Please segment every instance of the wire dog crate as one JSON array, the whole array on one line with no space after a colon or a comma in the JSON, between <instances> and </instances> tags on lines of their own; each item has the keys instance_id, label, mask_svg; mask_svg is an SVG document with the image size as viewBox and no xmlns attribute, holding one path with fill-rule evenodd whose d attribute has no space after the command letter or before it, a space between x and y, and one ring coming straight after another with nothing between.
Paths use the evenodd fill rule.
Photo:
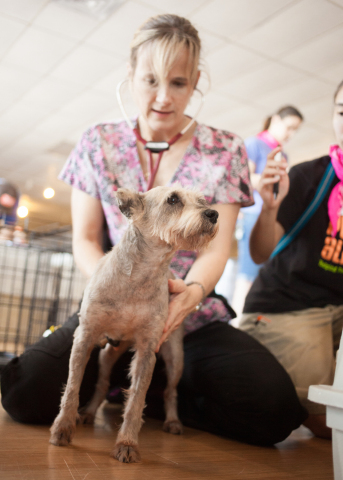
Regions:
<instances>
[{"instance_id":1,"label":"wire dog crate","mask_svg":"<svg viewBox=\"0 0 343 480\"><path fill-rule=\"evenodd\" d=\"M30 232L26 243L16 244L8 240L0 241L0 364L5 364L12 356L21 354L25 348L39 340L44 332L52 326L58 326L63 324L71 313L77 310L87 280L76 267L73 259L71 243L71 227L45 232Z\"/></svg>"}]
</instances>

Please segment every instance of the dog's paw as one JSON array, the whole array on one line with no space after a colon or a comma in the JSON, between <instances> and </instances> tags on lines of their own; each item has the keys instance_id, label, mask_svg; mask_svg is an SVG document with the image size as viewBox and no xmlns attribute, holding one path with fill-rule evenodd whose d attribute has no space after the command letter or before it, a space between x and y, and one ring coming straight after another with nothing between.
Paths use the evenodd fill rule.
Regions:
<instances>
[{"instance_id":1,"label":"dog's paw","mask_svg":"<svg viewBox=\"0 0 343 480\"><path fill-rule=\"evenodd\" d=\"M124 443L117 443L114 449L111 454L112 457L123 463L135 463L140 462L141 459L137 445L128 445Z\"/></svg>"},{"instance_id":2,"label":"dog's paw","mask_svg":"<svg viewBox=\"0 0 343 480\"><path fill-rule=\"evenodd\" d=\"M54 445L59 446L67 446L71 441L73 437L75 430L75 425L71 424L63 425L65 426L56 425L54 424L51 429L51 436L49 442Z\"/></svg>"},{"instance_id":3,"label":"dog's paw","mask_svg":"<svg viewBox=\"0 0 343 480\"><path fill-rule=\"evenodd\" d=\"M183 427L182 423L178 420L174 420L170 421L165 421L163 425L163 431L176 435L180 435L183 434Z\"/></svg>"},{"instance_id":4,"label":"dog's paw","mask_svg":"<svg viewBox=\"0 0 343 480\"><path fill-rule=\"evenodd\" d=\"M80 412L77 423L80 424L85 424L90 425L94 424L95 416L92 412Z\"/></svg>"}]
</instances>

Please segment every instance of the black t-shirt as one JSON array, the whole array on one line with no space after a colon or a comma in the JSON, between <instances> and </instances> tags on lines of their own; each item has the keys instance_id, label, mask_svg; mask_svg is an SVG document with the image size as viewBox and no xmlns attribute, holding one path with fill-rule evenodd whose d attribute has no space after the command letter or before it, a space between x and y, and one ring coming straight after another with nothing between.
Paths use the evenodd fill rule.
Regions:
<instances>
[{"instance_id":1,"label":"black t-shirt","mask_svg":"<svg viewBox=\"0 0 343 480\"><path fill-rule=\"evenodd\" d=\"M323 307L329 304L338 305L343 304L343 220L340 216L336 238L331 237L331 225L328 214L328 201L332 188L339 182L336 175L328 192L315 213L296 238L282 251L263 266L251 289L246 298L244 309L244 313L260 312L271 313L278 313L315 307ZM330 156L325 156L318 159L296 165L290 171L290 190L280 207L277 219L287 232L298 219L313 199L321 179L330 160Z\"/></svg>"}]
</instances>

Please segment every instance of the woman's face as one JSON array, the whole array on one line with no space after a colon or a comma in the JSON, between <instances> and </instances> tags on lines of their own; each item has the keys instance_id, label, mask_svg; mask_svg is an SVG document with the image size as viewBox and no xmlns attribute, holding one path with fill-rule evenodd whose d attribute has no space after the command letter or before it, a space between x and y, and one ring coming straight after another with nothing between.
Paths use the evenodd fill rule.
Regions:
<instances>
[{"instance_id":1,"label":"woman's face","mask_svg":"<svg viewBox=\"0 0 343 480\"><path fill-rule=\"evenodd\" d=\"M337 142L341 149L343 149L343 88L341 88L336 97L334 106L333 125L334 130Z\"/></svg>"},{"instance_id":2,"label":"woman's face","mask_svg":"<svg viewBox=\"0 0 343 480\"><path fill-rule=\"evenodd\" d=\"M288 115L282 118L278 115L273 115L271 122L269 129L268 129L273 136L281 145L285 143L291 139L301 124L302 120L298 116L292 115Z\"/></svg>"},{"instance_id":3,"label":"woman's face","mask_svg":"<svg viewBox=\"0 0 343 480\"><path fill-rule=\"evenodd\" d=\"M136 68L134 72L131 71L131 86L133 96L142 116L150 129L157 134L160 133L162 137L166 136L166 140L170 140L170 135L179 132L187 123L184 116L184 112L193 93L195 85L191 82L191 66L188 62L188 53L187 49L182 50L177 60L168 73L165 78L161 79L154 73L151 54L151 50L143 47L139 52Z\"/></svg>"}]
</instances>

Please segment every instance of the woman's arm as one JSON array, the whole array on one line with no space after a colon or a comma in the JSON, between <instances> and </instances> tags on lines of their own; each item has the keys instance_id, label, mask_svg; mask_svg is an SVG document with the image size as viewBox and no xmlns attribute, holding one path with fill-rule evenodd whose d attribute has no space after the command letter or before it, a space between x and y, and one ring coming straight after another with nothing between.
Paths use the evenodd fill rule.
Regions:
<instances>
[{"instance_id":1,"label":"woman's arm","mask_svg":"<svg viewBox=\"0 0 343 480\"><path fill-rule=\"evenodd\" d=\"M283 227L277 220L277 214L282 201L288 193L289 185L289 180L287 172L287 163L285 159L280 162L274 160L275 155L282 149L278 147L268 154L266 166L263 172L259 183L258 190L263 200L263 204L261 212L250 236L250 253L252 258L255 263L260 264L266 261L285 232ZM274 198L273 185L279 181L279 192L276 198Z\"/></svg>"},{"instance_id":2,"label":"woman's arm","mask_svg":"<svg viewBox=\"0 0 343 480\"><path fill-rule=\"evenodd\" d=\"M256 169L256 163L249 159L248 161L248 165L250 174L250 179L253 189L256 190L258 189L258 186L261 178L261 174L255 173Z\"/></svg>"},{"instance_id":3,"label":"woman's arm","mask_svg":"<svg viewBox=\"0 0 343 480\"><path fill-rule=\"evenodd\" d=\"M198 285L194 284L188 287L184 284L192 281L201 283L205 290L206 295L212 291L223 273L226 264L229 257L234 230L240 206L239 204L221 205L211 205L211 208L216 209L219 214L219 230L217 235L207 248L200 252L196 260L192 266L185 280L170 280L169 283L170 292L176 294L172 299L169 305L169 314L162 337L157 348L157 351L173 330L174 331L180 325L188 314L191 313L201 300L203 296L202 288Z\"/></svg>"},{"instance_id":4,"label":"woman's arm","mask_svg":"<svg viewBox=\"0 0 343 480\"><path fill-rule=\"evenodd\" d=\"M102 245L104 217L101 201L75 188L73 188L71 201L72 213L73 235L73 252L76 264L88 279L93 273L99 260L104 256Z\"/></svg>"}]
</instances>

